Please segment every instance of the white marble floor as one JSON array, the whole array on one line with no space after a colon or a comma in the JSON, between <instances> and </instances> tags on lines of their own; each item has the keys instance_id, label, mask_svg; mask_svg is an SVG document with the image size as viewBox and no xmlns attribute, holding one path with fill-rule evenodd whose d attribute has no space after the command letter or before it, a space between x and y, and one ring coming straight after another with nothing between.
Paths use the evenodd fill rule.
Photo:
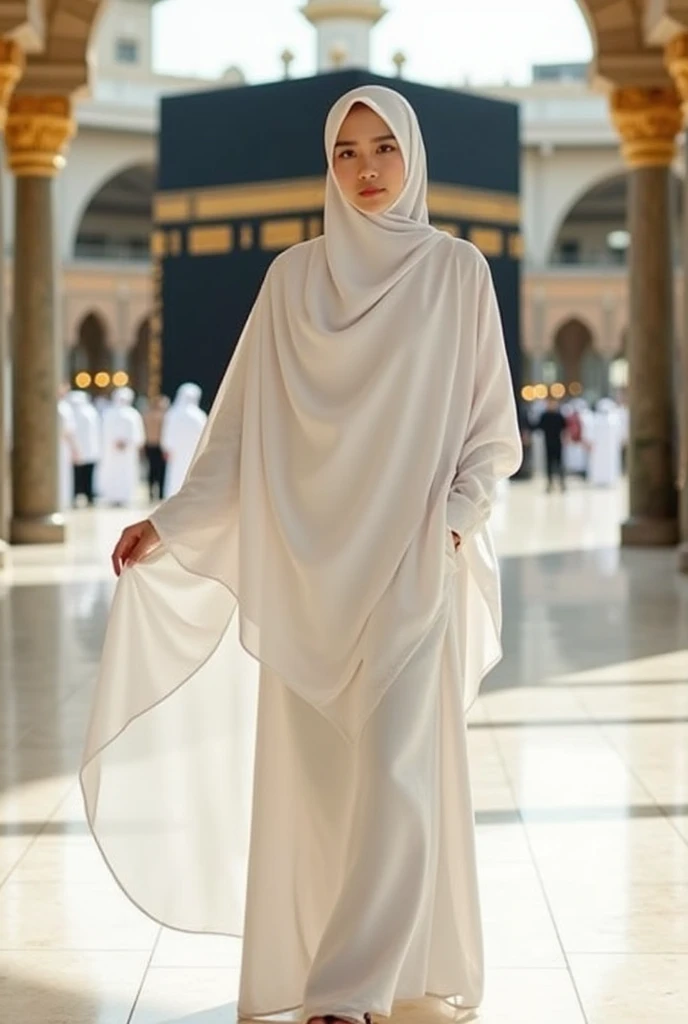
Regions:
<instances>
[{"instance_id":1,"label":"white marble floor","mask_svg":"<svg viewBox=\"0 0 688 1024\"><path fill-rule=\"evenodd\" d=\"M487 1024L684 1024L688 1019L688 580L675 575L671 552L619 552L616 541L626 499L623 490L602 493L574 484L566 495L545 496L539 483L513 485L494 517L504 571L506 655L472 714L470 731L488 971L487 997L477 1020ZM0 574L0 1022L26 1024L233 1024L240 950L239 941L182 936L157 927L130 906L107 874L88 836L74 778L111 587L107 553L121 526L135 514L102 510L74 512L66 548L15 550L10 568ZM395 1016L405 1024L444 1019L439 1006L401 1006Z\"/></svg>"}]
</instances>

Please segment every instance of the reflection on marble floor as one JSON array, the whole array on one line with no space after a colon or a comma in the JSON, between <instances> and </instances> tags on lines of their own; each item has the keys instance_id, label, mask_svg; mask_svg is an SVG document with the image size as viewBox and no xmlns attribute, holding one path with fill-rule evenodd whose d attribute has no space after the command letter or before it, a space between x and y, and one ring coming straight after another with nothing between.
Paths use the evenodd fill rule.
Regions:
<instances>
[{"instance_id":1,"label":"reflection on marble floor","mask_svg":"<svg viewBox=\"0 0 688 1024\"><path fill-rule=\"evenodd\" d=\"M574 487L565 495L544 495L540 484L513 484L494 517L504 572L506 659L490 679L471 718L470 732L488 968L487 1000L477 1019L484 1024L676 1024L688 1021L688 580L675 576L672 552L619 552L616 543L626 495ZM157 927L130 906L108 875L86 832L75 778L94 671L112 585L107 554L122 525L138 514L101 510L74 512L67 548L15 550L10 568L0 575L0 1022L29 1024L230 1024L234 1019L240 949L238 941L179 935ZM448 1020L446 1012L431 1004L398 1007L399 1024Z\"/></svg>"}]
</instances>

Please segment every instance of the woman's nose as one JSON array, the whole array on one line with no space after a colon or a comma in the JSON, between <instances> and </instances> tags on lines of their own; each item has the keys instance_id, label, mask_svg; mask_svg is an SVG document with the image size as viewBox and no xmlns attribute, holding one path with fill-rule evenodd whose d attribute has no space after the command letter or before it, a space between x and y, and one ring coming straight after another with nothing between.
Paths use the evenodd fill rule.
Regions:
<instances>
[{"instance_id":1,"label":"woman's nose","mask_svg":"<svg viewBox=\"0 0 688 1024\"><path fill-rule=\"evenodd\" d=\"M377 169L369 163L365 163L359 167L359 180L370 180L375 178L379 175Z\"/></svg>"}]
</instances>

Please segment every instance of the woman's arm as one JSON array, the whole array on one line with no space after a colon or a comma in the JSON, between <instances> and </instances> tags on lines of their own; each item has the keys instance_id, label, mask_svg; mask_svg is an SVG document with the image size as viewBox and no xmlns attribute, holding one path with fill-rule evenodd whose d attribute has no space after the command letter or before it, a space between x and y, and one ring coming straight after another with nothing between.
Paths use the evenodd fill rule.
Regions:
<instances>
[{"instance_id":1,"label":"woman's arm","mask_svg":"<svg viewBox=\"0 0 688 1024\"><path fill-rule=\"evenodd\" d=\"M490 517L498 481L511 475L519 468L522 458L522 446L512 382L506 352L499 310L490 272L486 261L482 258L478 269L479 283L476 374L468 427L464 444L448 498L447 521L450 528L463 542Z\"/></svg>"}]
</instances>

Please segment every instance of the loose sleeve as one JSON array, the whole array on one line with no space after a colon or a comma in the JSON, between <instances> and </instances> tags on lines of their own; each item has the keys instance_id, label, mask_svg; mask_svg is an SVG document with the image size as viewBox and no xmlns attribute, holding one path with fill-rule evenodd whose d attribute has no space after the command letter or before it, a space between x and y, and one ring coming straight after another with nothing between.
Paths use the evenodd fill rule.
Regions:
<instances>
[{"instance_id":1,"label":"loose sleeve","mask_svg":"<svg viewBox=\"0 0 688 1024\"><path fill-rule=\"evenodd\" d=\"M448 497L447 523L464 541L489 518L494 501L498 481L510 476L519 468L522 458L522 447L516 407L498 305L488 265L483 259L478 269L479 289L477 325L477 352L474 388L466 438Z\"/></svg>"}]
</instances>

